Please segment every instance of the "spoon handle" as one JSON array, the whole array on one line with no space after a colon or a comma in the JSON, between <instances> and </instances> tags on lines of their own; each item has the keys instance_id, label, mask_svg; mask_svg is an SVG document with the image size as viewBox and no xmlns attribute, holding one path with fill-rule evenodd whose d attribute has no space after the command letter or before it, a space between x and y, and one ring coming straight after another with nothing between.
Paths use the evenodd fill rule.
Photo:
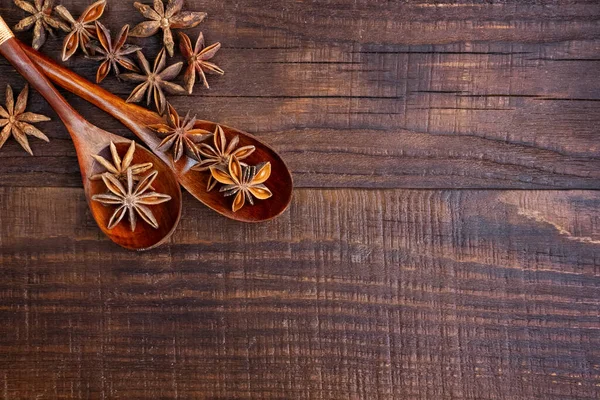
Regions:
<instances>
[{"instance_id":1,"label":"spoon handle","mask_svg":"<svg viewBox=\"0 0 600 400\"><path fill-rule=\"evenodd\" d=\"M0 54L6 58L13 66L48 102L60 118L68 128L74 140L78 130L72 128L81 127L84 122L83 119L63 97L59 93L47 78L29 58L21 48L14 35L0 15Z\"/></svg>"}]
</instances>

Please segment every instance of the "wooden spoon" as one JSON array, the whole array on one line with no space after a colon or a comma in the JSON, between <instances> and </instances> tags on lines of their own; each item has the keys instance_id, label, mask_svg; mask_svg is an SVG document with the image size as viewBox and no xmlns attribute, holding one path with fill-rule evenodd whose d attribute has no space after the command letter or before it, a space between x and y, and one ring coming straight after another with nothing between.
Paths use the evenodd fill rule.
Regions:
<instances>
[{"instance_id":1,"label":"wooden spoon","mask_svg":"<svg viewBox=\"0 0 600 400\"><path fill-rule=\"evenodd\" d=\"M271 163L272 169L271 176L265 183L274 195L269 199L255 202L253 206L248 205L233 213L231 205L232 197L225 197L216 189L208 193L206 189L210 173L190 170L192 163L184 157L176 163L172 161L171 156L158 149L161 140L148 126L164 123L165 119L154 112L134 104L127 103L122 99L85 79L24 44L19 42L22 48L33 62L55 83L98 107L114 117L126 126L147 145L150 150L172 167L181 185L200 201L217 212L231 219L246 222L257 222L269 220L283 213L289 205L292 197L293 185L292 177L285 163L273 149L248 133L219 124L223 128L228 142L239 135L239 146L253 145L257 149L243 162L252 165L267 161ZM196 122L195 127L213 132L217 124L213 122L200 120Z\"/></svg>"},{"instance_id":2,"label":"wooden spoon","mask_svg":"<svg viewBox=\"0 0 600 400\"><path fill-rule=\"evenodd\" d=\"M133 158L132 164L153 163L153 169L158 171L158 177L153 183L154 191L169 195L171 201L150 207L159 225L157 229L144 222L138 222L134 233L127 222L127 218L113 229L108 229L108 223L114 208L104 206L100 203L91 199L93 195L108 192L103 182L89 180L92 176L106 171L92 156L99 155L110 160L110 142L114 143L120 158L124 156L131 142L122 137L104 131L94 126L87 121L72 108L22 50L4 20L0 16L0 52L15 68L48 102L65 125L73 140L77 154L87 201L93 216L101 230L114 242L126 248L134 250L146 250L162 244L172 235L180 219L182 206L181 189L173 172L162 160L141 146L137 146Z\"/></svg>"}]
</instances>

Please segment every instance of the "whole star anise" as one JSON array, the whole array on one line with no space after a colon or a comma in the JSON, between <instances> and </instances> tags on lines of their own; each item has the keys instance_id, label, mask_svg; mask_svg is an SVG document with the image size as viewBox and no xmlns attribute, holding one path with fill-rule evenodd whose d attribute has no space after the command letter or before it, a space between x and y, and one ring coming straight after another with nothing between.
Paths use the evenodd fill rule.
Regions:
<instances>
[{"instance_id":1,"label":"whole star anise","mask_svg":"<svg viewBox=\"0 0 600 400\"><path fill-rule=\"evenodd\" d=\"M220 190L226 196L236 195L232 205L232 211L236 212L244 206L246 201L254 205L253 197L262 200L270 198L273 194L263 183L270 177L271 171L271 164L268 162L260 164L256 166L242 166L236 157L231 157L228 166L227 170L219 166L214 166L210 168L212 176L219 182L225 185Z\"/></svg>"},{"instance_id":2,"label":"whole star anise","mask_svg":"<svg viewBox=\"0 0 600 400\"><path fill-rule=\"evenodd\" d=\"M54 8L54 0L35 0L33 4L23 0L14 0L14 3L20 8L32 15L21 20L14 28L15 31L24 31L34 28L32 47L37 50L45 43L47 36L46 32L53 34L52 28L56 29L60 29L67 32L71 29L68 26L52 15Z\"/></svg>"},{"instance_id":3,"label":"whole star anise","mask_svg":"<svg viewBox=\"0 0 600 400\"><path fill-rule=\"evenodd\" d=\"M145 221L154 228L157 229L159 225L148 205L156 205L172 200L169 195L152 192L147 192L158 175L158 171L154 171L144 178L134 188L134 182L131 168L127 172L127 188L125 188L117 178L109 174L102 175L102 179L111 193L94 195L91 199L106 205L119 205L112 215L108 223L108 229L113 229L123 218L127 212L130 224L131 232L135 231L138 214Z\"/></svg>"},{"instance_id":4,"label":"whole star anise","mask_svg":"<svg viewBox=\"0 0 600 400\"><path fill-rule=\"evenodd\" d=\"M189 94L192 94L196 79L196 73L200 76L206 89L210 88L206 76L205 72L222 75L225 74L223 70L215 64L206 60L212 59L222 45L218 42L206 47L205 45L203 33L200 33L193 49L190 38L185 34L180 31L180 49L188 64L184 77L186 84L186 88Z\"/></svg>"},{"instance_id":5,"label":"whole star anise","mask_svg":"<svg viewBox=\"0 0 600 400\"><path fill-rule=\"evenodd\" d=\"M137 25L132 31L130 35L133 37L148 37L157 33L159 29L163 29L163 41L171 58L174 54L174 42L171 29L180 29L193 28L203 21L207 14L203 12L197 12L181 11L183 4L183 0L169 0L166 9L162 0L154 0L153 7L137 2L134 3L134 7L148 20Z\"/></svg>"},{"instance_id":6,"label":"whole star anise","mask_svg":"<svg viewBox=\"0 0 600 400\"><path fill-rule=\"evenodd\" d=\"M181 61L166 68L166 53L164 47L157 56L152 71L147 60L140 50L136 52L144 75L131 73L121 74L120 77L125 80L135 82L142 82L133 91L126 102L140 102L146 94L147 104L148 106L153 96L155 103L158 112L162 115L166 112L167 103L164 90L171 94L183 95L187 93L184 88L169 81L173 80L181 71L183 63Z\"/></svg>"},{"instance_id":7,"label":"whole star anise","mask_svg":"<svg viewBox=\"0 0 600 400\"><path fill-rule=\"evenodd\" d=\"M46 116L29 112L25 112L28 98L28 86L27 84L19 95L15 104L12 87L9 84L6 89L6 108L0 106L0 127L4 127L0 133L0 149L11 134L22 147L31 155L34 155L28 143L27 135L33 136L48 142L49 140L45 134L30 124L40 122L48 121L51 119Z\"/></svg>"},{"instance_id":8,"label":"whole star anise","mask_svg":"<svg viewBox=\"0 0 600 400\"><path fill-rule=\"evenodd\" d=\"M167 120L168 125L164 124L152 125L148 127L161 135L166 136L158 148L166 152L173 147L173 159L176 163L185 152L187 156L196 159L200 159L198 152L198 148L197 144L211 136L211 132L201 129L195 129L194 126L196 121L196 117L191 117L189 112L183 120L172 105L168 104Z\"/></svg>"},{"instance_id":9,"label":"whole star anise","mask_svg":"<svg viewBox=\"0 0 600 400\"><path fill-rule=\"evenodd\" d=\"M239 136L235 136L228 145L224 132L221 126L217 125L213 137L214 147L204 143L200 144L198 149L202 158L201 162L193 166L192 169L201 172L209 170L212 166L219 166L225 168L228 166L231 157L235 157L238 161L246 158L255 151L255 146L250 145L237 148L239 141ZM207 192L210 192L215 186L217 182L211 174L207 186ZM246 164L240 163L244 166Z\"/></svg>"},{"instance_id":10,"label":"whole star anise","mask_svg":"<svg viewBox=\"0 0 600 400\"><path fill-rule=\"evenodd\" d=\"M121 159L113 142L110 143L110 150L112 158L112 162L98 155L93 155L91 156L106 169L106 172L92 176L89 180L100 180L105 173L111 174L121 181L126 181L127 175L127 171L131 169L134 182L135 181L139 181L142 174L153 168L153 164L149 162L147 163L131 165L135 151L136 145L133 140L123 159Z\"/></svg>"},{"instance_id":11,"label":"whole star anise","mask_svg":"<svg viewBox=\"0 0 600 400\"><path fill-rule=\"evenodd\" d=\"M129 25L125 25L121 30L114 43L112 42L110 32L104 25L96 20L96 26L97 36L100 46L95 45L91 45L91 48L102 56L94 56L89 58L99 61L103 61L99 67L96 76L97 83L102 82L112 69L118 77L120 73L118 65L120 65L129 71L140 72L139 68L126 56L142 49L139 46L125 45L129 30Z\"/></svg>"},{"instance_id":12,"label":"whole star anise","mask_svg":"<svg viewBox=\"0 0 600 400\"><path fill-rule=\"evenodd\" d=\"M91 38L96 36L96 29L93 22L99 19L102 15L106 6L106 0L100 0L89 6L82 14L79 19L75 20L71 13L62 5L56 6L56 11L60 16L71 24L71 31L64 40L62 55L62 60L66 61L81 47L85 54L89 54L87 46Z\"/></svg>"}]
</instances>

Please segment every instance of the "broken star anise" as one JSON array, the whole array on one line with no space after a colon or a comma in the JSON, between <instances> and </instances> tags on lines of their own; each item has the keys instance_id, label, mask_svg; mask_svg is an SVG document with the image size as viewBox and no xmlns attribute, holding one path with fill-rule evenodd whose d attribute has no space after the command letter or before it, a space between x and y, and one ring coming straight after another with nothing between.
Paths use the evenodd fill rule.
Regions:
<instances>
[{"instance_id":1,"label":"broken star anise","mask_svg":"<svg viewBox=\"0 0 600 400\"><path fill-rule=\"evenodd\" d=\"M186 117L182 119L172 105L168 103L167 124L152 125L148 127L161 135L166 136L158 147L160 150L167 151L173 147L173 159L176 163L185 152L187 156L196 159L200 159L198 152L198 144L212 135L211 132L201 129L195 129L194 126L196 121L196 117L190 117L189 111Z\"/></svg>"},{"instance_id":2,"label":"broken star anise","mask_svg":"<svg viewBox=\"0 0 600 400\"><path fill-rule=\"evenodd\" d=\"M12 135L23 148L31 155L34 155L28 143L27 135L33 136L48 142L49 140L46 135L30 124L40 122L48 121L51 119L46 116L29 112L25 112L28 98L28 84L20 93L15 104L12 87L9 84L6 89L6 108L0 106L0 127L4 127L0 133L0 148L2 147L12 132Z\"/></svg>"},{"instance_id":3,"label":"broken star anise","mask_svg":"<svg viewBox=\"0 0 600 400\"><path fill-rule=\"evenodd\" d=\"M56 29L60 29L67 32L71 29L68 26L52 15L54 7L54 0L36 0L32 3L22 0L13 0L17 6L31 15L21 20L14 28L15 31L24 31L29 30L33 25L34 29L32 47L37 50L45 43L47 36L47 32L53 35L52 28Z\"/></svg>"},{"instance_id":4,"label":"broken star anise","mask_svg":"<svg viewBox=\"0 0 600 400\"><path fill-rule=\"evenodd\" d=\"M93 175L90 179L93 180L100 180L104 174L111 174L121 181L125 182L127 178L127 171L131 169L133 181L138 181L142 178L139 176L152 168L153 164L149 162L147 163L131 165L135 151L136 145L134 141L132 141L123 159L121 159L113 142L110 143L110 150L112 158L112 162L98 155L93 155L91 156L107 170L100 174Z\"/></svg>"},{"instance_id":5,"label":"broken star anise","mask_svg":"<svg viewBox=\"0 0 600 400\"><path fill-rule=\"evenodd\" d=\"M166 9L162 0L154 0L153 7L137 2L134 3L134 7L148 20L137 25L132 31L130 35L133 37L148 37L157 33L159 29L163 29L163 41L171 58L174 54L174 41L171 29L178 29L193 28L203 21L207 13L200 12L181 11L183 4L183 0L169 0Z\"/></svg>"},{"instance_id":6,"label":"broken star anise","mask_svg":"<svg viewBox=\"0 0 600 400\"><path fill-rule=\"evenodd\" d=\"M214 166L210 168L212 176L219 182L225 185L220 190L226 196L236 195L232 205L232 211L236 212L244 206L246 201L254 205L253 197L262 200L270 198L273 194L263 183L270 177L271 171L271 164L268 162L260 164L256 166L242 166L236 157L231 157L228 166L227 170L220 166Z\"/></svg>"},{"instance_id":7,"label":"broken star anise","mask_svg":"<svg viewBox=\"0 0 600 400\"><path fill-rule=\"evenodd\" d=\"M169 195L152 192L147 192L158 175L158 171L154 171L144 178L134 187L134 182L131 168L127 172L127 188L125 188L117 178L109 174L102 175L102 178L110 193L93 195L91 199L106 205L117 205L118 207L112 215L108 223L108 229L114 228L123 218L127 212L130 224L131 232L135 231L137 219L138 215L151 226L156 229L160 226L151 210L147 206L152 205L156 205L172 200Z\"/></svg>"},{"instance_id":8,"label":"broken star anise","mask_svg":"<svg viewBox=\"0 0 600 400\"><path fill-rule=\"evenodd\" d=\"M99 19L102 15L106 6L106 0L100 0L89 6L82 14L79 19L75 20L71 13L62 5L56 6L56 11L60 16L71 24L71 31L66 37L63 44L62 59L64 61L68 60L77 50L80 46L86 55L88 54L87 46L91 38L96 36L96 29L93 22Z\"/></svg>"},{"instance_id":9,"label":"broken star anise","mask_svg":"<svg viewBox=\"0 0 600 400\"><path fill-rule=\"evenodd\" d=\"M175 94L182 95L187 93L184 88L169 81L173 80L181 71L183 63L181 61L166 68L166 55L165 48L162 48L156 59L152 71L147 60L141 51L136 52L144 75L131 73L121 74L120 77L126 81L141 82L133 91L126 102L140 102L146 94L147 104L148 106L153 96L155 103L158 112L162 115L166 112L167 103L164 90L171 94Z\"/></svg>"},{"instance_id":10,"label":"broken star anise","mask_svg":"<svg viewBox=\"0 0 600 400\"><path fill-rule=\"evenodd\" d=\"M239 160L243 160L255 151L255 146L251 145L241 147L237 147L239 143L239 136L235 136L228 145L224 132L221 126L217 125L213 137L214 147L202 142L199 146L199 152L202 157L202 161L191 168L201 172L209 170L212 166L220 166L224 168L228 166L231 157L235 157ZM210 192L215 186L217 182L211 174L207 186L207 192Z\"/></svg>"},{"instance_id":11,"label":"broken star anise","mask_svg":"<svg viewBox=\"0 0 600 400\"><path fill-rule=\"evenodd\" d=\"M140 71L133 61L126 56L142 49L139 46L125 45L129 30L129 25L124 26L115 40L115 43L113 44L109 30L100 22L96 21L96 26L97 36L100 46L92 45L91 48L102 56L94 56L89 58L99 61L103 61L99 67L96 76L97 83L102 82L112 69L118 77L120 73L119 65L130 71L138 72Z\"/></svg>"},{"instance_id":12,"label":"broken star anise","mask_svg":"<svg viewBox=\"0 0 600 400\"><path fill-rule=\"evenodd\" d=\"M213 58L222 45L218 42L206 47L203 34L200 33L194 47L192 49L192 43L189 37L180 31L180 49L188 64L184 77L186 84L186 88L189 94L192 94L196 79L196 72L202 80L205 87L210 89L205 73L210 73L223 75L224 71L215 64L208 61Z\"/></svg>"}]
</instances>

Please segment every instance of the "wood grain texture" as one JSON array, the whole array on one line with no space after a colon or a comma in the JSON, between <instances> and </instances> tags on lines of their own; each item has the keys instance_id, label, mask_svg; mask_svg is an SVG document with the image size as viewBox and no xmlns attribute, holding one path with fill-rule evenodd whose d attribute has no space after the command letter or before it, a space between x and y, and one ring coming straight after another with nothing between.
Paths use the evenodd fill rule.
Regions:
<instances>
[{"instance_id":1,"label":"wood grain texture","mask_svg":"<svg viewBox=\"0 0 600 400\"><path fill-rule=\"evenodd\" d=\"M458 188L597 188L600 183L599 150L595 135L600 124L600 65L598 50L600 6L594 1L540 3L532 1L484 2L449 2L327 1L303 2L247 0L213 3L188 1L188 7L206 10L210 17L192 32L204 31L208 42L221 41L224 46L214 60L227 71L224 77L211 77L211 90L196 89L197 103L189 97L171 98L178 109L196 111L200 117L246 130L273 144L289 162L299 187ZM27 162L15 156L17 148L8 147L0 156L12 158L0 165L0 184L79 186L71 146L59 121L49 125L54 142L34 147L41 164L33 174ZM128 2L110 1L103 21L115 32L125 23L137 23L143 19ZM119 134L129 134L127 130L80 103L79 108L97 124ZM66 64L89 79L93 79L97 63L77 56ZM135 87L110 78L102 86L124 97ZM23 15L6 0L0 10L11 25ZM0 87L19 78L8 67L0 66ZM43 51L58 60L61 40L49 40ZM135 42L146 45L149 59L158 51L159 37ZM64 0L65 6L78 11L85 6L73 0Z\"/></svg>"},{"instance_id":2,"label":"wood grain texture","mask_svg":"<svg viewBox=\"0 0 600 400\"><path fill-rule=\"evenodd\" d=\"M58 398L315 399L442 399L596 399L600 394L599 276L600 240L598 192L503 192L299 190L290 211L279 220L260 225L243 225L217 217L197 202L187 202L182 224L169 246L141 254L114 251L114 245L100 235L78 189L0 188L4 206L0 212L3 279L0 283L0 361L0 392L4 399Z\"/></svg>"},{"instance_id":3,"label":"wood grain texture","mask_svg":"<svg viewBox=\"0 0 600 400\"><path fill-rule=\"evenodd\" d=\"M297 190L290 210L274 221L258 225L244 225L216 215L185 193L183 222L167 245L144 255L126 252L109 242L98 229L86 205L72 144L58 120L44 125L51 143L31 143L36 156L31 158L10 141L0 152L0 399L249 399L588 400L600 398L600 212L598 127L600 123L600 4L595 0L412 1L356 0L283 1L245 0L214 2L186 0L186 6L210 14L200 27L209 42L222 41L223 47L214 60L227 74L212 79L209 92L198 87L194 97L171 98L182 112L189 108L204 118L249 131L278 150L292 169ZM123 24L143 21L128 2L110 0L104 21L115 33ZM132 138L124 127L72 96L66 96L93 124ZM78 56L66 65L92 80L97 64ZM0 89L8 82L20 90L18 75L0 59ZM0 0L0 13L12 25L24 15L7 0ZM125 98L133 87L109 77L102 86ZM31 111L53 115L38 95L32 95ZM49 39L43 51L57 60L61 41ZM77 15L87 5L75 0L60 1ZM147 53L151 57L158 52L159 38L152 38Z\"/></svg>"}]
</instances>

